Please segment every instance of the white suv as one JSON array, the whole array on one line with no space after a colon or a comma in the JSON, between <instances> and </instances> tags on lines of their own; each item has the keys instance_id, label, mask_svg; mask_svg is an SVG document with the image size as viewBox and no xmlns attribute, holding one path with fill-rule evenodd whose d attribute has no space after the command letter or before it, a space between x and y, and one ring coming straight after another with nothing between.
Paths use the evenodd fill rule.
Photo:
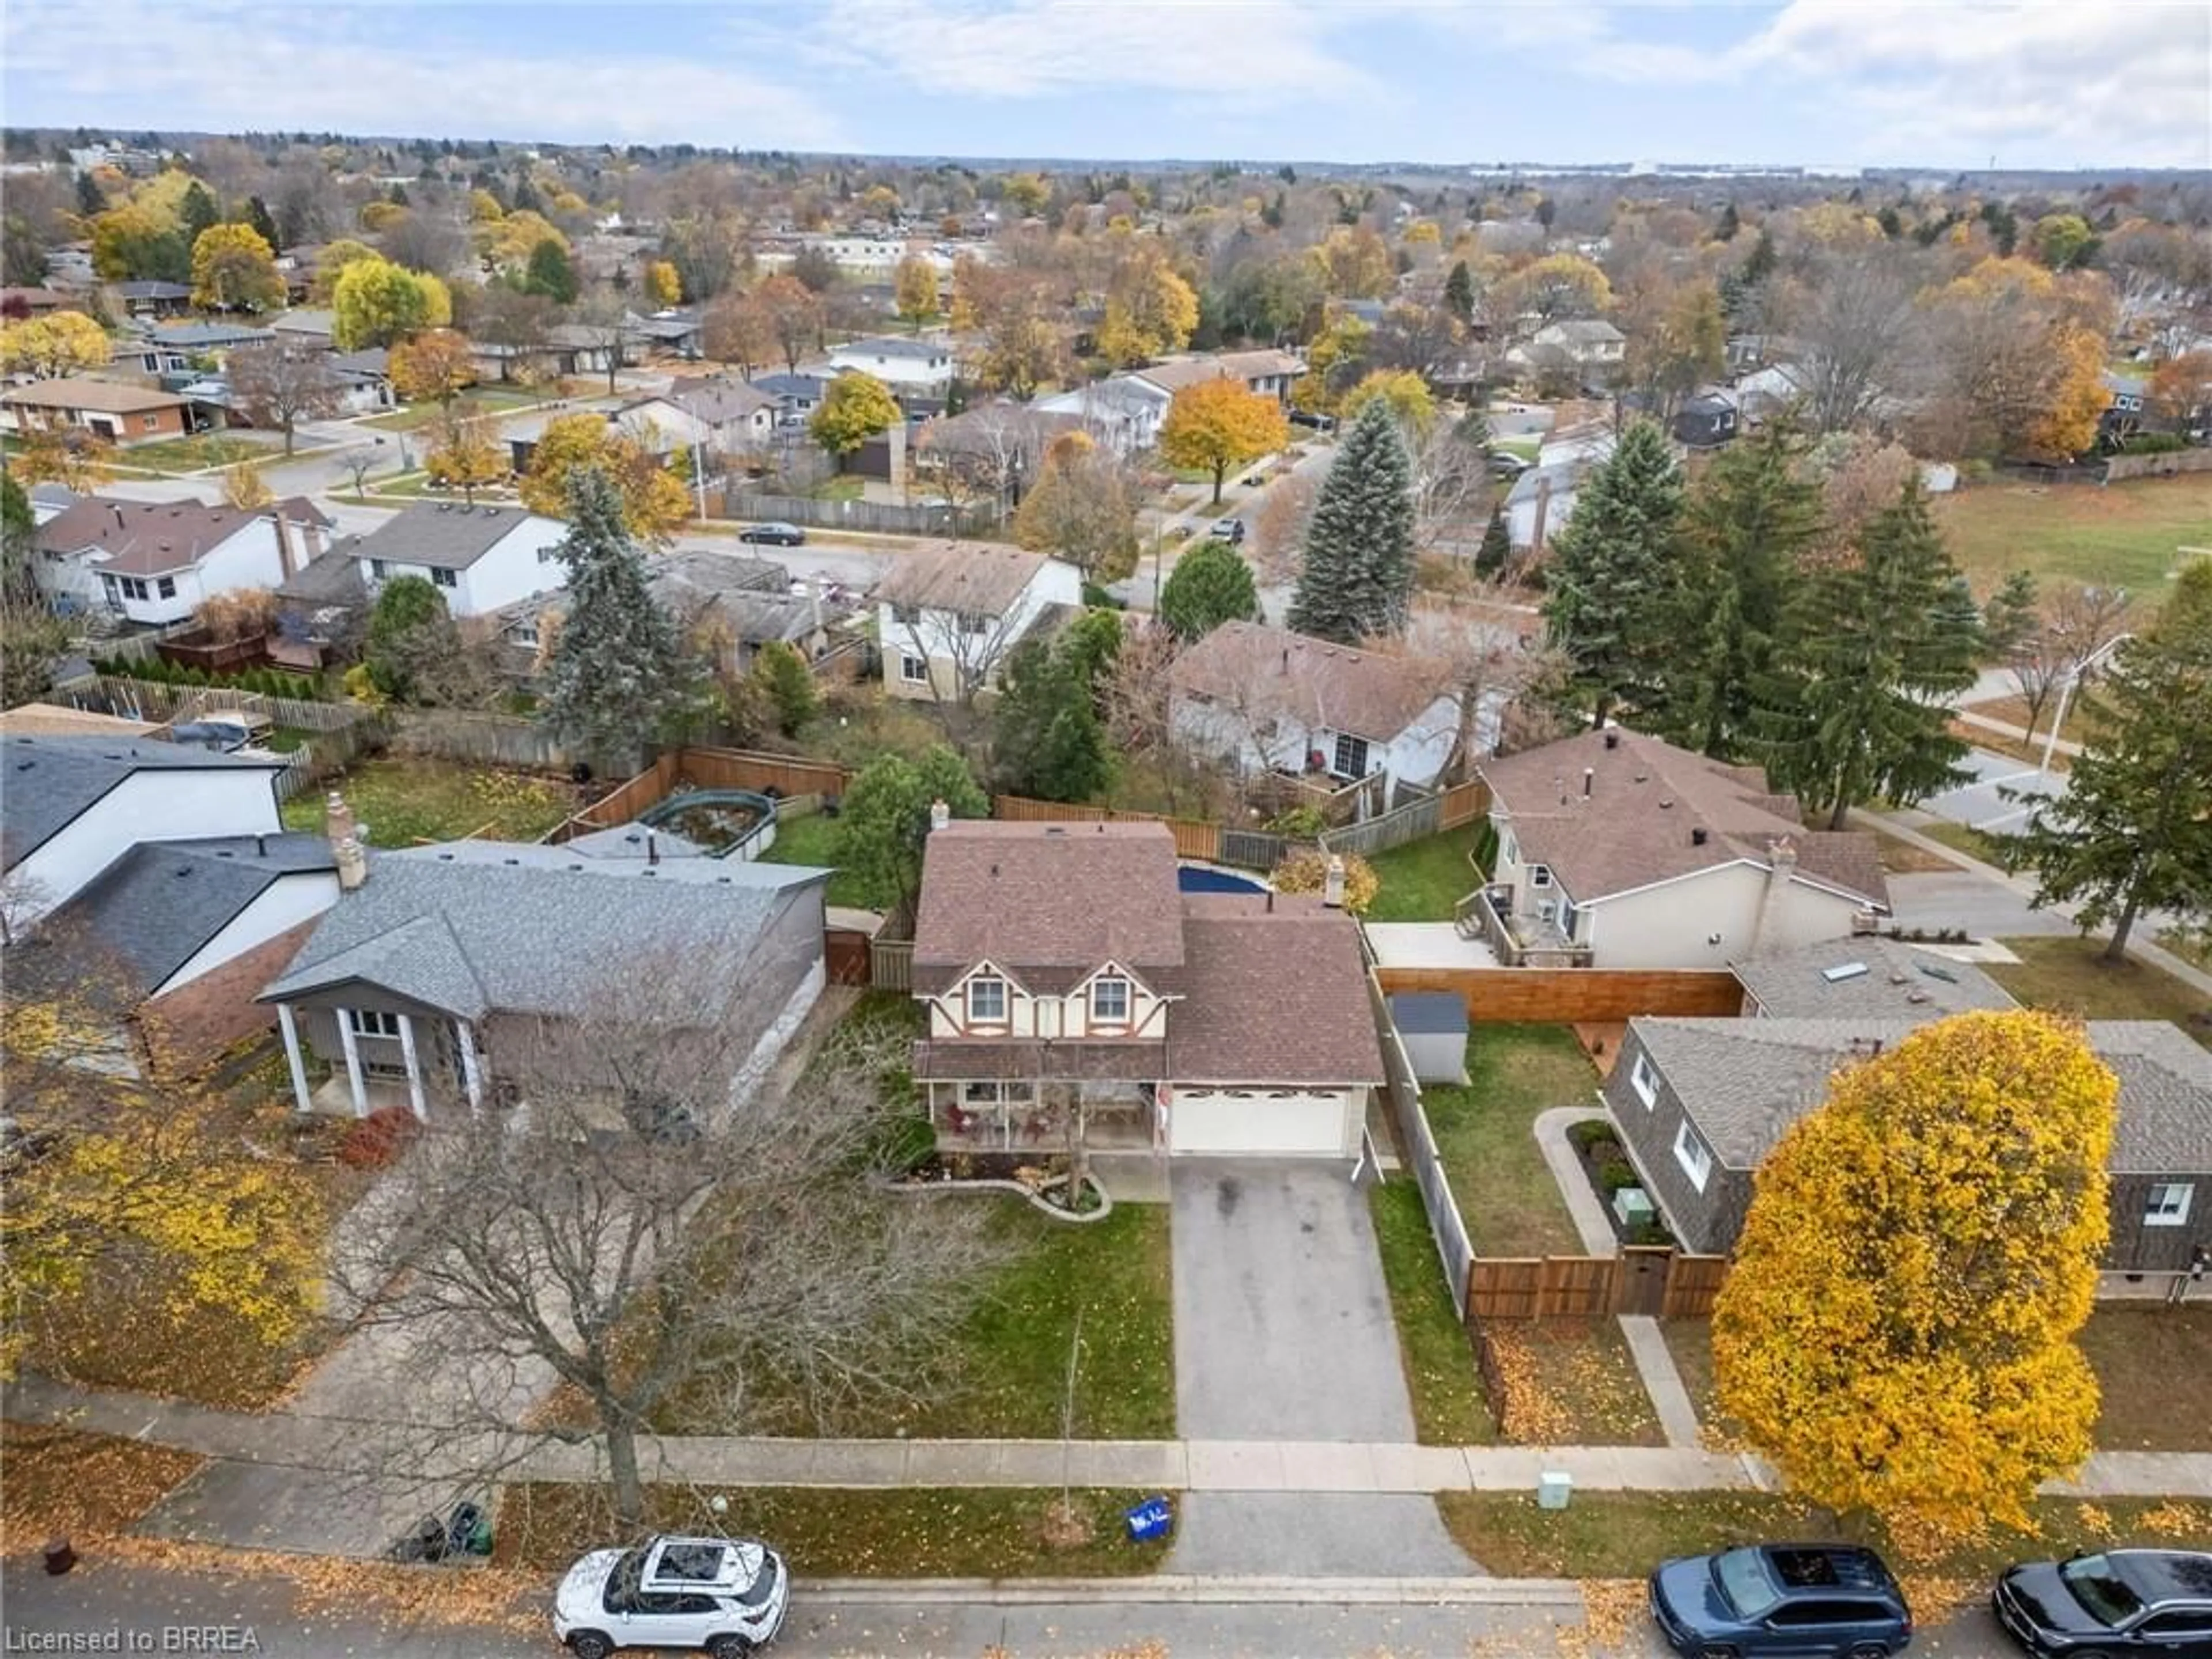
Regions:
<instances>
[{"instance_id":1,"label":"white suv","mask_svg":"<svg viewBox=\"0 0 2212 1659\"><path fill-rule=\"evenodd\" d=\"M714 1659L741 1659L774 1639L787 1613L788 1578L778 1554L758 1540L661 1536L630 1550L597 1550L570 1567L557 1589L553 1630L579 1659L605 1659L621 1647L702 1650Z\"/></svg>"}]
</instances>

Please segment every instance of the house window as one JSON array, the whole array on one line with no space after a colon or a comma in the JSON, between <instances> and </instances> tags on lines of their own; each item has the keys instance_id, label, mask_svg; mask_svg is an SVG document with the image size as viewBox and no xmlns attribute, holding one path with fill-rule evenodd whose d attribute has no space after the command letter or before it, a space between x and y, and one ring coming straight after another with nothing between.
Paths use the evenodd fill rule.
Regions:
<instances>
[{"instance_id":1,"label":"house window","mask_svg":"<svg viewBox=\"0 0 2212 1659\"><path fill-rule=\"evenodd\" d=\"M1368 760L1369 744L1365 739L1340 733L1335 739L1332 770L1334 775L1352 779L1364 778L1368 774Z\"/></svg>"},{"instance_id":2,"label":"house window","mask_svg":"<svg viewBox=\"0 0 2212 1659\"><path fill-rule=\"evenodd\" d=\"M893 605L892 611L894 623L902 626L917 626L921 619L921 608L915 605Z\"/></svg>"},{"instance_id":3,"label":"house window","mask_svg":"<svg viewBox=\"0 0 2212 1659\"><path fill-rule=\"evenodd\" d=\"M926 683L927 677L927 663L922 659L908 654L901 654L901 675L903 682L915 684Z\"/></svg>"},{"instance_id":4,"label":"house window","mask_svg":"<svg viewBox=\"0 0 2212 1659\"><path fill-rule=\"evenodd\" d=\"M1101 1024L1126 1024L1129 1018L1130 987L1127 979L1111 977L1096 980L1091 987L1091 1013L1093 1021Z\"/></svg>"},{"instance_id":5,"label":"house window","mask_svg":"<svg viewBox=\"0 0 2212 1659\"><path fill-rule=\"evenodd\" d=\"M167 577L160 578L155 588L158 597L165 599L175 598L177 591L174 579Z\"/></svg>"},{"instance_id":6,"label":"house window","mask_svg":"<svg viewBox=\"0 0 2212 1659\"><path fill-rule=\"evenodd\" d=\"M1656 1107L1657 1079L1646 1054L1639 1050L1635 1058L1630 1075L1631 1086L1642 1103L1648 1109Z\"/></svg>"},{"instance_id":7,"label":"house window","mask_svg":"<svg viewBox=\"0 0 2212 1659\"><path fill-rule=\"evenodd\" d=\"M159 430L160 422L158 415L148 413L141 417L142 430L149 432Z\"/></svg>"},{"instance_id":8,"label":"house window","mask_svg":"<svg viewBox=\"0 0 2212 1659\"><path fill-rule=\"evenodd\" d=\"M2193 1198L2193 1183L2161 1183L2150 1188L2144 1220L2146 1225L2174 1226L2185 1224L2190 1214Z\"/></svg>"},{"instance_id":9,"label":"house window","mask_svg":"<svg viewBox=\"0 0 2212 1659\"><path fill-rule=\"evenodd\" d=\"M347 1021L357 1036L376 1036L397 1039L400 1036L399 1015L385 1011L349 1008L345 1011Z\"/></svg>"},{"instance_id":10,"label":"house window","mask_svg":"<svg viewBox=\"0 0 2212 1659\"><path fill-rule=\"evenodd\" d=\"M988 633L992 625L990 617L979 614L963 614L961 617L962 627L966 633L972 635L981 635Z\"/></svg>"},{"instance_id":11,"label":"house window","mask_svg":"<svg viewBox=\"0 0 2212 1659\"><path fill-rule=\"evenodd\" d=\"M540 637L536 623L517 623L508 633L511 640L514 644L535 647L539 642Z\"/></svg>"},{"instance_id":12,"label":"house window","mask_svg":"<svg viewBox=\"0 0 2212 1659\"><path fill-rule=\"evenodd\" d=\"M968 1018L970 1024L1005 1024L1007 1019L1007 997L1006 981L994 977L984 976L970 980L967 988Z\"/></svg>"},{"instance_id":13,"label":"house window","mask_svg":"<svg viewBox=\"0 0 2212 1659\"><path fill-rule=\"evenodd\" d=\"M387 578L388 568L386 562L380 559L371 559L370 563L370 574L373 580L382 582Z\"/></svg>"},{"instance_id":14,"label":"house window","mask_svg":"<svg viewBox=\"0 0 2212 1659\"><path fill-rule=\"evenodd\" d=\"M1554 884L1552 873L1547 866L1536 865L1530 867L1530 884L1534 889L1549 889Z\"/></svg>"},{"instance_id":15,"label":"house window","mask_svg":"<svg viewBox=\"0 0 2212 1659\"><path fill-rule=\"evenodd\" d=\"M1711 1155L1686 1120L1679 1127L1674 1146L1675 1156L1696 1190L1701 1193L1705 1190L1711 1170Z\"/></svg>"},{"instance_id":16,"label":"house window","mask_svg":"<svg viewBox=\"0 0 2212 1659\"><path fill-rule=\"evenodd\" d=\"M434 586L453 590L458 586L457 573L453 569L444 568L433 568L430 577Z\"/></svg>"},{"instance_id":17,"label":"house window","mask_svg":"<svg viewBox=\"0 0 2212 1659\"><path fill-rule=\"evenodd\" d=\"M118 599L143 601L149 598L148 586L144 581L136 578L106 576L104 580L111 599Z\"/></svg>"}]
</instances>

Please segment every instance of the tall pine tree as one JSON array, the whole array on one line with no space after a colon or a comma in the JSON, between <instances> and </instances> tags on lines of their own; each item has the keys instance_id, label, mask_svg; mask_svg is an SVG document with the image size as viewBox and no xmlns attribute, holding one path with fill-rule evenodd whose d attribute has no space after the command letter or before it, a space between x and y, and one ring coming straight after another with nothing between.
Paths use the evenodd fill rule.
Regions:
<instances>
[{"instance_id":1,"label":"tall pine tree","mask_svg":"<svg viewBox=\"0 0 2212 1659\"><path fill-rule=\"evenodd\" d=\"M994 762L1000 781L1011 793L1062 802L1081 802L1103 791L1110 779L1112 763L1105 734L1093 703L1089 653L1084 640L1064 635L1056 642L1026 641L1009 658L1002 696L995 709Z\"/></svg>"},{"instance_id":2,"label":"tall pine tree","mask_svg":"<svg viewBox=\"0 0 2212 1659\"><path fill-rule=\"evenodd\" d=\"M1757 722L1765 738L1759 746L1771 779L1826 817L1826 828L1843 829L1851 806L1880 795L1909 804L1962 780L1966 744L1950 734L1948 696L1972 684L1981 642L1976 613L1930 515L1926 497L1914 479L1894 506L1871 518L1861 533L1856 562L1824 572L1802 586L1790 614L1789 637L1767 681L1771 696Z\"/></svg>"},{"instance_id":3,"label":"tall pine tree","mask_svg":"<svg viewBox=\"0 0 2212 1659\"><path fill-rule=\"evenodd\" d=\"M1413 575L1413 536L1415 519L1411 459L1397 422L1386 402L1377 398L1363 407L1345 435L1323 483L1309 528L1304 562L1287 619L1295 631L1347 644L1402 631L1409 611Z\"/></svg>"},{"instance_id":4,"label":"tall pine tree","mask_svg":"<svg viewBox=\"0 0 2212 1659\"><path fill-rule=\"evenodd\" d=\"M1676 538L1683 507L1683 479L1666 437L1656 424L1638 421L1623 434L1613 453L1592 471L1577 495L1572 518L1553 542L1544 611L1553 643L1567 659L1571 688L1592 702L1594 724L1602 726L1620 702L1643 707L1654 701L1662 649L1668 643Z\"/></svg>"},{"instance_id":5,"label":"tall pine tree","mask_svg":"<svg viewBox=\"0 0 2212 1659\"><path fill-rule=\"evenodd\" d=\"M2065 794L2040 810L2010 850L2010 862L2033 870L2039 880L2036 904L2075 902L2084 927L2113 927L2106 957L2119 959L2136 920L2146 908L2169 908L2190 920L2212 919L2212 561L2199 559L2185 568L2154 624L2124 645L2088 704L2090 737L2070 771Z\"/></svg>"},{"instance_id":6,"label":"tall pine tree","mask_svg":"<svg viewBox=\"0 0 2212 1659\"><path fill-rule=\"evenodd\" d=\"M1717 457L1686 503L1670 634L1681 653L1665 668L1655 726L1668 740L1720 759L1741 759L1749 748L1758 688L1771 676L1798 556L1820 531L1823 512L1820 486L1802 473L1801 442L1778 422Z\"/></svg>"},{"instance_id":7,"label":"tall pine tree","mask_svg":"<svg viewBox=\"0 0 2212 1659\"><path fill-rule=\"evenodd\" d=\"M679 726L692 712L699 676L673 623L649 590L645 562L624 527L621 498L603 471L590 466L576 468L568 483L569 533L556 549L566 568L570 605L554 641L547 671L546 718L558 735L601 763L635 767L647 744Z\"/></svg>"}]
</instances>

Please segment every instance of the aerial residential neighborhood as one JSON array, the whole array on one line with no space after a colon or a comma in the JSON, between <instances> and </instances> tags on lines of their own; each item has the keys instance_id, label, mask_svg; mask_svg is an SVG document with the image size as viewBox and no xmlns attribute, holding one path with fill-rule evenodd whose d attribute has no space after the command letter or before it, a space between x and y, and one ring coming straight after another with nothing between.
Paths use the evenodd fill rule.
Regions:
<instances>
[{"instance_id":1,"label":"aerial residential neighborhood","mask_svg":"<svg viewBox=\"0 0 2212 1659\"><path fill-rule=\"evenodd\" d=\"M641 1652L1011 1659L1889 1659L2212 1657L2212 27L2202 5L1204 6L335 6L217 15L56 1L8 19L0 218L0 1650L451 1659Z\"/></svg>"}]
</instances>

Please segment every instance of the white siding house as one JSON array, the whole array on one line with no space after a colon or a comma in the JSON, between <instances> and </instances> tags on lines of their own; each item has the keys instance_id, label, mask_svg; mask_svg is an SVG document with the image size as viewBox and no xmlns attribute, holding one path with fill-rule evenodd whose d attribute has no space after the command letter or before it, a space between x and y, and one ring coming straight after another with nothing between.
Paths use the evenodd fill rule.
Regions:
<instances>
[{"instance_id":1,"label":"white siding house","mask_svg":"<svg viewBox=\"0 0 2212 1659\"><path fill-rule=\"evenodd\" d=\"M1026 635L1056 611L1070 611L1081 605L1082 578L1077 568L1063 562L997 544L947 543L902 555L878 588L878 619L885 690L895 697L947 702L962 701L995 686L1008 656Z\"/></svg>"},{"instance_id":2,"label":"white siding house","mask_svg":"<svg viewBox=\"0 0 2212 1659\"><path fill-rule=\"evenodd\" d=\"M1159 428L1172 401L1172 393L1149 380L1131 374L1120 374L1035 400L1030 406L1039 412L1076 416L1105 444L1124 458L1152 448L1156 446Z\"/></svg>"},{"instance_id":3,"label":"white siding house","mask_svg":"<svg viewBox=\"0 0 2212 1659\"><path fill-rule=\"evenodd\" d=\"M372 594L385 582L410 574L425 579L442 592L450 613L457 617L482 616L563 586L566 570L553 551L567 535L567 525L516 508L424 501L409 508L349 549Z\"/></svg>"},{"instance_id":4,"label":"white siding house","mask_svg":"<svg viewBox=\"0 0 2212 1659\"><path fill-rule=\"evenodd\" d=\"M945 342L877 336L835 347L830 353L830 365L838 372L864 372L882 381L894 392L928 395L941 392L952 380L955 371L951 347Z\"/></svg>"},{"instance_id":5,"label":"white siding house","mask_svg":"<svg viewBox=\"0 0 2212 1659\"><path fill-rule=\"evenodd\" d=\"M319 551L330 521L302 497L250 511L188 501L149 504L90 496L37 527L34 572L41 591L67 608L103 608L137 625L161 626L186 620L208 598L247 588L274 588L307 565Z\"/></svg>"}]
</instances>

